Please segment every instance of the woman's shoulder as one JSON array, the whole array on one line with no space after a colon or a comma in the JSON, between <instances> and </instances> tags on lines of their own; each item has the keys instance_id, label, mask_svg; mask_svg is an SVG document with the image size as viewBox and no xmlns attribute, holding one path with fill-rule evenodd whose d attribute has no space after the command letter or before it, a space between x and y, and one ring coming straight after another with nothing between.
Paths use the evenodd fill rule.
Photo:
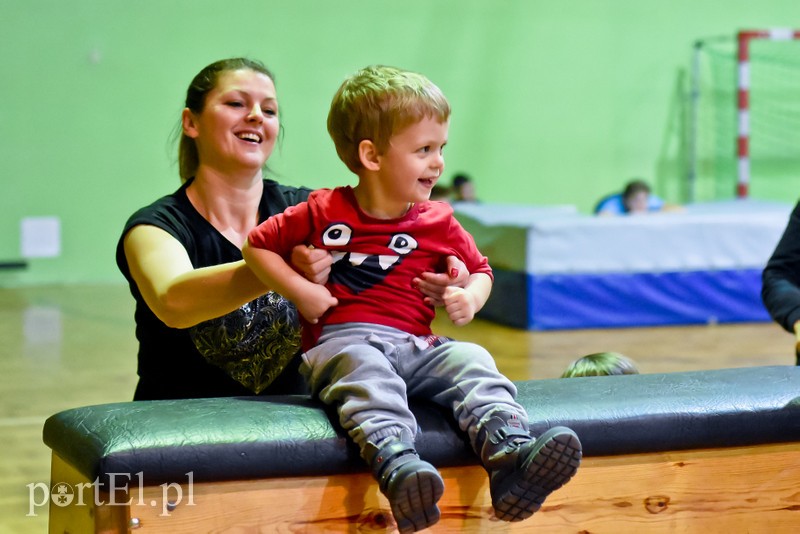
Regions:
<instances>
[{"instance_id":1,"label":"woman's shoulder","mask_svg":"<svg viewBox=\"0 0 800 534\"><path fill-rule=\"evenodd\" d=\"M282 184L272 179L263 179L264 183L263 194L266 199L272 199L281 198L289 205L293 205L305 201L313 190L310 188L302 186L294 186Z\"/></svg>"},{"instance_id":2,"label":"woman's shoulder","mask_svg":"<svg viewBox=\"0 0 800 534\"><path fill-rule=\"evenodd\" d=\"M191 205L185 192L186 183L173 193L161 197L149 204L136 210L129 218L125 226L126 230L139 224L152 224L158 226L168 221L173 221L186 218L190 216L192 211Z\"/></svg>"}]
</instances>

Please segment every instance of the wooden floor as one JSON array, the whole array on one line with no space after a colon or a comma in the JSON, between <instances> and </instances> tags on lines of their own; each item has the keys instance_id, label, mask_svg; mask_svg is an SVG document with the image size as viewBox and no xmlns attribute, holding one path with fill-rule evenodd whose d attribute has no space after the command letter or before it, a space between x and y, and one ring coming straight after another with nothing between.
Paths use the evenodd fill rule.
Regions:
<instances>
[{"instance_id":1,"label":"wooden floor","mask_svg":"<svg viewBox=\"0 0 800 534\"><path fill-rule=\"evenodd\" d=\"M0 290L0 445L0 534L46 533L47 506L31 506L30 490L38 483L49 484L50 451L41 441L42 424L47 416L71 407L131 400L135 382L136 344L133 329L133 301L124 285L48 287ZM513 380L557 378L570 361L583 354L607 350L619 351L633 358L644 373L787 364L794 364L794 338L772 323L676 327L530 332L517 330L478 320L466 327L456 328L437 318L436 333L482 344L495 355L499 368ZM44 500L43 490L34 490L33 505Z\"/></svg>"}]
</instances>

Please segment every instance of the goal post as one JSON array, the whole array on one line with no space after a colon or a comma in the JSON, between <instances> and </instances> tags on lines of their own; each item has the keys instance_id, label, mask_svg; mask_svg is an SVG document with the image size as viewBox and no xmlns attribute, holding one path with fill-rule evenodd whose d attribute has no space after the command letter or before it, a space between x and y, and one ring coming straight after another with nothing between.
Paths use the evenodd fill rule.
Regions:
<instances>
[{"instance_id":1,"label":"goal post","mask_svg":"<svg viewBox=\"0 0 800 534\"><path fill-rule=\"evenodd\" d=\"M751 41L759 39L778 41L791 41L800 39L800 31L787 29L772 29L770 30L742 30L737 35L737 113L738 134L737 139L737 198L744 198L749 197L749 190L751 173L750 150L750 110L751 64L750 60L751 48ZM792 97L800 101L800 92ZM787 95L790 99L793 95ZM796 148L800 151L800 145Z\"/></svg>"},{"instance_id":2,"label":"goal post","mask_svg":"<svg viewBox=\"0 0 800 534\"><path fill-rule=\"evenodd\" d=\"M750 196L755 187L765 198L776 197L789 186L800 184L800 30L784 29L747 30L727 36L702 39L695 42L691 76L688 188L690 200L714 200L734 197L743 198Z\"/></svg>"}]
</instances>

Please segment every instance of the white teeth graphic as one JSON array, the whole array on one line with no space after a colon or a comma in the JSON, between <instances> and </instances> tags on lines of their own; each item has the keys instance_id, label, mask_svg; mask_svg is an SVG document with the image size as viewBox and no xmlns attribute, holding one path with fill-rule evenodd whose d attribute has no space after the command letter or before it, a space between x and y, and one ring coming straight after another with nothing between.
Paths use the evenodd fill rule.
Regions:
<instances>
[{"instance_id":1,"label":"white teeth graphic","mask_svg":"<svg viewBox=\"0 0 800 534\"><path fill-rule=\"evenodd\" d=\"M344 252L339 252L335 251L331 253L334 263L335 263L343 259L343 257L347 254Z\"/></svg>"},{"instance_id":2,"label":"white teeth graphic","mask_svg":"<svg viewBox=\"0 0 800 534\"><path fill-rule=\"evenodd\" d=\"M381 255L379 257L379 264L383 270L386 270L399 260L399 256Z\"/></svg>"},{"instance_id":3,"label":"white teeth graphic","mask_svg":"<svg viewBox=\"0 0 800 534\"><path fill-rule=\"evenodd\" d=\"M399 256L391 255L379 255L378 260L379 266L385 271L399 260ZM372 256L370 255L360 253L350 253L350 264L354 266L359 266L368 258ZM334 263L338 261L344 256L345 253L337 252L333 254Z\"/></svg>"},{"instance_id":4,"label":"white teeth graphic","mask_svg":"<svg viewBox=\"0 0 800 534\"><path fill-rule=\"evenodd\" d=\"M367 257L370 257L368 255L360 253L351 253L350 257L350 261L351 265L355 266L359 266L360 265L365 261Z\"/></svg>"}]
</instances>

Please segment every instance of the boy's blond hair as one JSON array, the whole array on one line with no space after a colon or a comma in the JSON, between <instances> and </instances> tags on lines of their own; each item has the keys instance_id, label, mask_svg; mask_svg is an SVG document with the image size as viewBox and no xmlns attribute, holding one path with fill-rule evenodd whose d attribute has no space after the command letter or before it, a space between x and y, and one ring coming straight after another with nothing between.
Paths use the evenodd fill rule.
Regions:
<instances>
[{"instance_id":1,"label":"boy's blond hair","mask_svg":"<svg viewBox=\"0 0 800 534\"><path fill-rule=\"evenodd\" d=\"M427 118L434 118L442 122L448 121L451 111L450 105L441 90L423 75L389 66L373 65L365 68L348 77L339 88L332 101L327 122L328 130L340 158L352 172L357 173L362 167L359 155L359 144L366 139L374 143L379 153L384 153L388 147L390 138L412 124Z\"/></svg>"}]
</instances>

